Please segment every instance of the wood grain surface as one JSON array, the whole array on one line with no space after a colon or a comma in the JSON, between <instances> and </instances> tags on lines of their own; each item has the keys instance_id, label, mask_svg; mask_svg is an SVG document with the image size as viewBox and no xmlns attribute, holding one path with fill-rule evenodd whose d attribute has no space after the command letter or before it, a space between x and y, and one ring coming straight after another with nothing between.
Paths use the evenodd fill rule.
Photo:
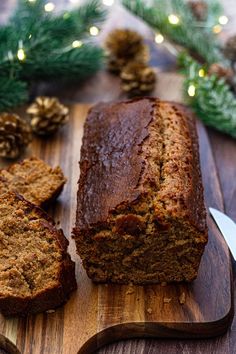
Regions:
<instances>
[{"instance_id":1,"label":"wood grain surface","mask_svg":"<svg viewBox=\"0 0 236 354\"><path fill-rule=\"evenodd\" d=\"M76 253L74 243L70 236L74 223L76 204L77 181L79 176L79 168L78 163L84 122L89 105L81 105L70 106L71 115L69 124L50 140L35 139L32 145L27 151L27 155L35 155L53 165L60 164L68 178L68 182L64 191L59 200L49 211L56 221L63 229L70 242L69 250L76 263L76 272L78 284L78 288L66 305L49 314L45 313L25 318L9 318L0 317L0 333L15 344L21 354L70 354L79 353L88 354L108 343L121 339L137 337L155 337L188 338L210 337L224 333L227 329L231 322L233 313L231 267L229 253L227 248L213 221L208 217L209 233L209 241L201 263L198 277L192 284L152 285L146 286L94 285L88 278ZM205 186L206 200L208 205L221 209L223 208L223 201L219 189L219 183L205 128L198 122L202 160L203 181ZM185 304L180 304L179 299L182 293L186 296ZM10 350L9 343L4 340L2 347ZM181 81L180 77L176 77L175 85L176 89ZM165 299L170 299L170 303L165 303ZM212 172L209 176L209 168Z\"/></svg>"},{"instance_id":2,"label":"wood grain surface","mask_svg":"<svg viewBox=\"0 0 236 354\"><path fill-rule=\"evenodd\" d=\"M236 317L230 328L225 335L211 339L186 340L174 339L137 339L121 341L106 346L96 353L103 354L187 354L193 353L200 354L231 354L236 353ZM199 131L204 137L211 155L210 164L208 170L208 176L216 175L218 180L216 185L217 189L210 188L211 194L208 194L215 204L218 199L224 204L224 208L228 215L236 220L236 141L211 129L202 129L200 127ZM57 95L67 102L96 102L102 100L115 100L124 96L121 92L119 78L112 76L104 70L99 73L92 78L83 83L79 82L72 85L54 84L41 82L35 89L34 94L44 94ZM118 5L112 9L101 36L102 40L110 30L115 27L131 27L139 31L148 41L151 37L151 33L150 29L137 19L129 14ZM177 90L174 83L180 79L173 74L163 72L158 78L158 82L154 94L168 99L170 90L177 100L180 94ZM173 70L173 59L165 49L160 46L153 46L151 62L153 66L158 67L158 72L161 70L167 71ZM230 21L221 37L227 37L227 35L235 33L236 29L236 11L235 0L221 0ZM0 0L0 22L6 22L9 15L16 4L17 0ZM47 338L48 333L44 330L42 342L49 343L55 338ZM54 0L54 3L64 6L70 0ZM201 157L207 161L208 157L203 155L207 152L203 149ZM32 322L28 321L24 328L30 328ZM233 293L235 299L235 280L234 280ZM10 328L10 333L14 332L14 325ZM232 271L235 279L235 266ZM76 335L79 336L79 330L77 329ZM6 354L1 350L0 348L0 354ZM31 327L31 334L33 330Z\"/></svg>"}]
</instances>

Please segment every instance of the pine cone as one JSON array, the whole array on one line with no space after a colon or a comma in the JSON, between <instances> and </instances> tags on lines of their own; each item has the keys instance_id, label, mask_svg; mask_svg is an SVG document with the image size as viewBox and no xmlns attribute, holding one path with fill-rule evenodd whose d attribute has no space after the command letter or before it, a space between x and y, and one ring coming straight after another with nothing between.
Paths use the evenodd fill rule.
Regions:
<instances>
[{"instance_id":1,"label":"pine cone","mask_svg":"<svg viewBox=\"0 0 236 354\"><path fill-rule=\"evenodd\" d=\"M234 74L232 69L230 68L226 68L221 65L222 64L216 63L212 63L214 64L211 64L208 70L208 74L210 75L214 75L220 78L223 78L230 84L232 80Z\"/></svg>"},{"instance_id":2,"label":"pine cone","mask_svg":"<svg viewBox=\"0 0 236 354\"><path fill-rule=\"evenodd\" d=\"M188 3L194 17L199 21L204 21L207 19L208 11L208 6L206 2L204 1L189 1Z\"/></svg>"},{"instance_id":3,"label":"pine cone","mask_svg":"<svg viewBox=\"0 0 236 354\"><path fill-rule=\"evenodd\" d=\"M27 113L30 115L31 119L30 123L33 131L34 132L39 135L48 135L53 133L57 131L59 127L63 125L68 121L69 117L69 109L60 103L58 99L54 97L45 97L41 96L36 98L35 102L32 103L27 110Z\"/></svg>"},{"instance_id":4,"label":"pine cone","mask_svg":"<svg viewBox=\"0 0 236 354\"><path fill-rule=\"evenodd\" d=\"M32 137L31 132L30 126L22 119L18 115L10 113L1 113L0 116L0 156L6 158L13 158L11 159L17 158L30 142Z\"/></svg>"},{"instance_id":5,"label":"pine cone","mask_svg":"<svg viewBox=\"0 0 236 354\"><path fill-rule=\"evenodd\" d=\"M130 60L129 60L126 58L120 58L112 56L109 57L107 64L108 70L116 74L119 74L125 66L129 64L129 63L136 62L142 64L144 64L148 62L149 60L149 52L148 47L144 45L142 51L136 55L134 59Z\"/></svg>"},{"instance_id":6,"label":"pine cone","mask_svg":"<svg viewBox=\"0 0 236 354\"><path fill-rule=\"evenodd\" d=\"M143 42L143 38L137 32L127 29L118 29L111 32L106 39L105 46L108 52L109 57L108 62L108 68L110 71L119 73L125 65L129 62L134 61L142 63L147 63L149 59L149 51L147 46Z\"/></svg>"},{"instance_id":7,"label":"pine cone","mask_svg":"<svg viewBox=\"0 0 236 354\"><path fill-rule=\"evenodd\" d=\"M129 94L129 96L141 96L152 91L155 85L156 80L156 76L154 70L150 67L144 64L136 63L130 63L123 69L120 75L122 82L121 86L123 90Z\"/></svg>"},{"instance_id":8,"label":"pine cone","mask_svg":"<svg viewBox=\"0 0 236 354\"><path fill-rule=\"evenodd\" d=\"M236 35L232 35L227 41L223 50L224 53L226 57L230 60L234 62L236 61Z\"/></svg>"}]
</instances>

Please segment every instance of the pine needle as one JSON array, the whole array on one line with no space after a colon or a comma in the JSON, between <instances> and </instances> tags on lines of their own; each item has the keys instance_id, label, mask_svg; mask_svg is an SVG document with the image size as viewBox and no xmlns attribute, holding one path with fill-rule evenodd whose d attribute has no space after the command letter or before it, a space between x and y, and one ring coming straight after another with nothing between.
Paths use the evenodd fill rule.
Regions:
<instances>
[{"instance_id":1,"label":"pine needle","mask_svg":"<svg viewBox=\"0 0 236 354\"><path fill-rule=\"evenodd\" d=\"M6 26L0 27L0 111L6 110L17 105L26 102L28 95L27 88L32 80L48 80L52 79L71 80L75 78L79 81L95 73L101 67L103 60L103 50L91 43L89 39L89 28L92 26L99 26L105 18L106 13L98 0L89 1L84 5L72 11L67 11L56 16L53 12L45 12L45 0L38 0L34 2L30 2L26 0L19 0L17 9ZM74 41L80 41L80 47L75 47L72 45Z\"/></svg>"}]
</instances>

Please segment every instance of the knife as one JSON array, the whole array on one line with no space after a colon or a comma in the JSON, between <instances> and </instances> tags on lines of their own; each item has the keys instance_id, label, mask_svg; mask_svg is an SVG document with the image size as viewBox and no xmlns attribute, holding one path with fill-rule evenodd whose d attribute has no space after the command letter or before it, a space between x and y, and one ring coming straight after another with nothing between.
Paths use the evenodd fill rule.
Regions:
<instances>
[{"instance_id":1,"label":"knife","mask_svg":"<svg viewBox=\"0 0 236 354\"><path fill-rule=\"evenodd\" d=\"M209 208L210 213L212 216L215 222L222 234L229 248L234 259L235 261L236 259L236 224L233 220L223 213L218 210L213 208Z\"/></svg>"}]
</instances>

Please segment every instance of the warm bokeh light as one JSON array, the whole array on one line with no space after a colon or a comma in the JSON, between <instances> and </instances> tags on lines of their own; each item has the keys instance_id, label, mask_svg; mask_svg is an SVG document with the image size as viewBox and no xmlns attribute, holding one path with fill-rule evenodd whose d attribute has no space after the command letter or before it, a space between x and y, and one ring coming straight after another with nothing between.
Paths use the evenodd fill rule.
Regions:
<instances>
[{"instance_id":1,"label":"warm bokeh light","mask_svg":"<svg viewBox=\"0 0 236 354\"><path fill-rule=\"evenodd\" d=\"M188 95L191 97L195 96L196 90L195 86L192 84L188 87Z\"/></svg>"},{"instance_id":2,"label":"warm bokeh light","mask_svg":"<svg viewBox=\"0 0 236 354\"><path fill-rule=\"evenodd\" d=\"M205 70L201 68L201 70L200 68L198 75L199 73L199 77L204 77L205 75Z\"/></svg>"},{"instance_id":3,"label":"warm bokeh light","mask_svg":"<svg viewBox=\"0 0 236 354\"><path fill-rule=\"evenodd\" d=\"M179 23L179 21L180 21L178 16L174 14L170 14L168 17L169 23L174 24L175 25Z\"/></svg>"},{"instance_id":4,"label":"warm bokeh light","mask_svg":"<svg viewBox=\"0 0 236 354\"><path fill-rule=\"evenodd\" d=\"M24 50L21 48L20 48L17 53L17 56L20 61L23 61L26 57Z\"/></svg>"},{"instance_id":5,"label":"warm bokeh light","mask_svg":"<svg viewBox=\"0 0 236 354\"><path fill-rule=\"evenodd\" d=\"M221 32L222 31L222 27L219 25L215 25L212 30L215 34L217 34Z\"/></svg>"},{"instance_id":6,"label":"warm bokeh light","mask_svg":"<svg viewBox=\"0 0 236 354\"><path fill-rule=\"evenodd\" d=\"M218 20L221 25L226 25L228 22L228 17L224 15L220 16Z\"/></svg>"},{"instance_id":7,"label":"warm bokeh light","mask_svg":"<svg viewBox=\"0 0 236 354\"><path fill-rule=\"evenodd\" d=\"M55 8L55 4L51 2L49 2L45 4L44 8L46 12L52 12Z\"/></svg>"},{"instance_id":8,"label":"warm bokeh light","mask_svg":"<svg viewBox=\"0 0 236 354\"><path fill-rule=\"evenodd\" d=\"M161 44L164 40L164 38L162 34L159 33L155 35L155 41L157 44Z\"/></svg>"},{"instance_id":9,"label":"warm bokeh light","mask_svg":"<svg viewBox=\"0 0 236 354\"><path fill-rule=\"evenodd\" d=\"M83 42L79 40L75 40L74 42L73 40L72 47L74 48L78 48L82 46L83 44Z\"/></svg>"},{"instance_id":10,"label":"warm bokeh light","mask_svg":"<svg viewBox=\"0 0 236 354\"><path fill-rule=\"evenodd\" d=\"M93 27L90 27L89 31L92 36L97 36L99 33L99 29L95 26L91 26Z\"/></svg>"},{"instance_id":11,"label":"warm bokeh light","mask_svg":"<svg viewBox=\"0 0 236 354\"><path fill-rule=\"evenodd\" d=\"M104 0L102 1L104 5L108 6L112 6L114 4L114 0Z\"/></svg>"}]
</instances>

